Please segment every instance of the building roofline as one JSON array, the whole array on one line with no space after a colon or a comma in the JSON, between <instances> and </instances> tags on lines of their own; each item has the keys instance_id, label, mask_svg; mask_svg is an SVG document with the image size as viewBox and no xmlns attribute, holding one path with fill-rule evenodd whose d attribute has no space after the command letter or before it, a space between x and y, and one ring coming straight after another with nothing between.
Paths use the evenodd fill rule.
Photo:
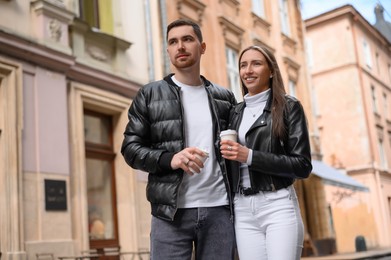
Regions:
<instances>
[{"instance_id":1,"label":"building roofline","mask_svg":"<svg viewBox=\"0 0 391 260\"><path fill-rule=\"evenodd\" d=\"M312 27L332 20L336 18L341 18L345 16L351 16L352 20L363 27L376 38L391 51L391 44L383 34L376 28L372 25L350 4L347 4L342 6L323 13L305 20L304 23L307 30Z\"/></svg>"}]
</instances>

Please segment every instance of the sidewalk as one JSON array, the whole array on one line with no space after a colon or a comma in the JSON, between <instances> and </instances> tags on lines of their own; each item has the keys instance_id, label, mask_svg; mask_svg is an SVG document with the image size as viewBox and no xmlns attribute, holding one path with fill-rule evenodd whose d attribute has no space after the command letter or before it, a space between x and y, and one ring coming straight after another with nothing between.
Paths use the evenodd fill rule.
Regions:
<instances>
[{"instance_id":1,"label":"sidewalk","mask_svg":"<svg viewBox=\"0 0 391 260\"><path fill-rule=\"evenodd\" d=\"M388 249L367 250L369 251L353 253L340 254L324 256L314 257L304 257L300 259L305 260L340 260L361 259L374 259L391 260L391 248L386 248Z\"/></svg>"}]
</instances>

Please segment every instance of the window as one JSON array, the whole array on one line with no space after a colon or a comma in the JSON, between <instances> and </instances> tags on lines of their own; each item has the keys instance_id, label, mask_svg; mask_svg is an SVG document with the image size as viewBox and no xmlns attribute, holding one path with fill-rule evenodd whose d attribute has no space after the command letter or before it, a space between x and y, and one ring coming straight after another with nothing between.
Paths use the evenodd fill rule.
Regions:
<instances>
[{"instance_id":1,"label":"window","mask_svg":"<svg viewBox=\"0 0 391 260\"><path fill-rule=\"evenodd\" d=\"M262 0L252 0L252 12L258 16L264 18L265 18L264 1Z\"/></svg>"},{"instance_id":2,"label":"window","mask_svg":"<svg viewBox=\"0 0 391 260\"><path fill-rule=\"evenodd\" d=\"M84 113L84 131L85 139L86 171L87 193L90 248L97 248L107 246L118 246L117 218L116 207L116 191L115 186L114 163L115 153L113 152L112 135L112 117L87 110Z\"/></svg>"},{"instance_id":3,"label":"window","mask_svg":"<svg viewBox=\"0 0 391 260\"><path fill-rule=\"evenodd\" d=\"M364 40L363 43L364 56L365 60L365 64L366 64L368 68L372 68L371 52L369 44Z\"/></svg>"},{"instance_id":4,"label":"window","mask_svg":"<svg viewBox=\"0 0 391 260\"><path fill-rule=\"evenodd\" d=\"M319 105L317 104L319 104L315 86L312 87L313 91L311 91L312 102L311 102L313 106L313 109L315 116L320 116L321 114L319 109Z\"/></svg>"},{"instance_id":5,"label":"window","mask_svg":"<svg viewBox=\"0 0 391 260\"><path fill-rule=\"evenodd\" d=\"M290 79L288 83L288 90L290 95L294 97L297 97L296 83L292 80Z\"/></svg>"},{"instance_id":6,"label":"window","mask_svg":"<svg viewBox=\"0 0 391 260\"><path fill-rule=\"evenodd\" d=\"M237 51L229 47L226 47L226 51L227 69L228 80L229 86L238 101L242 100L242 96L240 86L240 79L238 69L238 55Z\"/></svg>"},{"instance_id":7,"label":"window","mask_svg":"<svg viewBox=\"0 0 391 260\"><path fill-rule=\"evenodd\" d=\"M389 79L391 83L391 64L388 64L388 67Z\"/></svg>"},{"instance_id":8,"label":"window","mask_svg":"<svg viewBox=\"0 0 391 260\"><path fill-rule=\"evenodd\" d=\"M288 1L289 0L279 0L279 9L281 26L281 30L285 35L290 36L289 16Z\"/></svg>"},{"instance_id":9,"label":"window","mask_svg":"<svg viewBox=\"0 0 391 260\"><path fill-rule=\"evenodd\" d=\"M306 44L305 46L307 62L309 68L312 68L313 66L314 61L313 60L313 48L311 39L307 38L306 37L305 44Z\"/></svg>"},{"instance_id":10,"label":"window","mask_svg":"<svg viewBox=\"0 0 391 260\"><path fill-rule=\"evenodd\" d=\"M389 148L391 148L391 131L388 132Z\"/></svg>"},{"instance_id":11,"label":"window","mask_svg":"<svg viewBox=\"0 0 391 260\"><path fill-rule=\"evenodd\" d=\"M383 141L382 139L379 139L379 148L380 162L380 166L385 169L389 167L388 166L387 162L384 148Z\"/></svg>"},{"instance_id":12,"label":"window","mask_svg":"<svg viewBox=\"0 0 391 260\"><path fill-rule=\"evenodd\" d=\"M388 114L388 98L386 93L383 93L383 98L384 114L384 118L387 119L388 119L389 115Z\"/></svg>"},{"instance_id":13,"label":"window","mask_svg":"<svg viewBox=\"0 0 391 260\"><path fill-rule=\"evenodd\" d=\"M378 112L377 105L376 91L374 86L371 86L371 90L372 102L373 111L376 113Z\"/></svg>"},{"instance_id":14,"label":"window","mask_svg":"<svg viewBox=\"0 0 391 260\"><path fill-rule=\"evenodd\" d=\"M379 61L380 57L379 59L379 53L376 52L375 59L376 57L376 65L378 73L380 73L380 66Z\"/></svg>"},{"instance_id":15,"label":"window","mask_svg":"<svg viewBox=\"0 0 391 260\"><path fill-rule=\"evenodd\" d=\"M99 1L97 0L79 0L80 18L88 23L92 27L97 28L104 32L111 34L114 32L113 23L112 0Z\"/></svg>"}]
</instances>

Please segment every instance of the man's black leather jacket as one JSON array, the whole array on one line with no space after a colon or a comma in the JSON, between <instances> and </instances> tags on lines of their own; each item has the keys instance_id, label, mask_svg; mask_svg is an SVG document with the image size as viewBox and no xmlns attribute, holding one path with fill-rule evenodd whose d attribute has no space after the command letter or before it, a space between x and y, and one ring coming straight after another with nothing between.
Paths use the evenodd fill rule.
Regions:
<instances>
[{"instance_id":1,"label":"man's black leather jacket","mask_svg":"<svg viewBox=\"0 0 391 260\"><path fill-rule=\"evenodd\" d=\"M251 187L254 191L271 191L280 189L291 185L295 179L307 178L312 170L310 144L306 118L302 106L298 100L293 97L286 95L286 107L284 115L284 121L287 131L287 138L283 140L276 139L272 134L271 99L273 94L270 94L269 99L264 109L263 113L250 128L246 134L246 146L253 150L253 154L252 163L249 167L249 171ZM240 179L239 162L229 161L229 175L233 193L239 191ZM231 115L229 129L234 129L238 131L245 106L244 101L236 106Z\"/></svg>"},{"instance_id":2,"label":"man's black leather jacket","mask_svg":"<svg viewBox=\"0 0 391 260\"><path fill-rule=\"evenodd\" d=\"M126 162L133 168L148 172L147 198L151 204L152 214L157 217L168 220L173 220L177 209L177 202L178 190L185 172L181 169L174 170L170 167L173 155L185 148L185 132L183 120L183 110L179 87L171 81L172 73L162 80L150 83L141 88L131 105L128 112L129 121L124 132L124 138L121 150ZM219 146L219 132L227 128L229 117L229 112L236 103L234 95L227 89L214 85L202 76L208 96L214 131L214 145L216 157L221 168L232 211L232 201L225 163L221 156Z\"/></svg>"}]
</instances>

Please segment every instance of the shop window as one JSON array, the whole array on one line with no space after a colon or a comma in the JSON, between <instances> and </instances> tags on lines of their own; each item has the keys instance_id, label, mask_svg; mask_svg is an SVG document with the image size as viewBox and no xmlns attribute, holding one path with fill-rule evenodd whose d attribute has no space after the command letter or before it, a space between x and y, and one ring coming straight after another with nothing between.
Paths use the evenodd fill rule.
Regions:
<instances>
[{"instance_id":1,"label":"shop window","mask_svg":"<svg viewBox=\"0 0 391 260\"><path fill-rule=\"evenodd\" d=\"M112 139L112 117L107 115L97 113L89 110L84 110L84 122L86 175L87 191L89 239L91 248L97 248L118 246L117 216L116 207L116 194L114 160L115 156Z\"/></svg>"}]
</instances>

